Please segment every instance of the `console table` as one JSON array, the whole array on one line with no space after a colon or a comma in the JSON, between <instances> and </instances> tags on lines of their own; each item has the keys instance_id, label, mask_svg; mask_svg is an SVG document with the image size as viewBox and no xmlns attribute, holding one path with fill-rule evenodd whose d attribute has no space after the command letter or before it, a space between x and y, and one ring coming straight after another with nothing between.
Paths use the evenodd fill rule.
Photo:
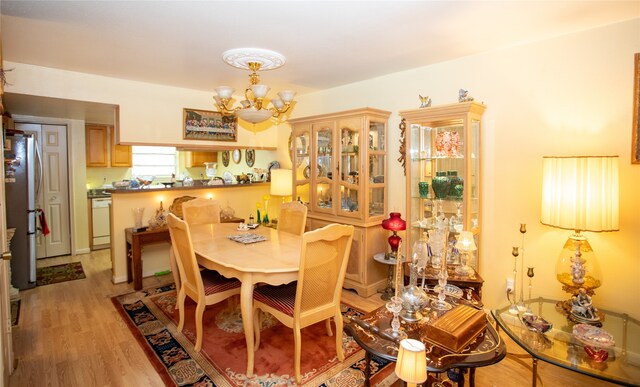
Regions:
<instances>
[{"instance_id":1,"label":"console table","mask_svg":"<svg viewBox=\"0 0 640 387\"><path fill-rule=\"evenodd\" d=\"M427 372L442 373L455 368L461 369L458 381L458 386L464 386L464 369L469 369L469 380L470 386L474 386L475 368L494 364L502 360L506 355L506 345L494 327L487 322L484 332L461 353L454 353L431 343L427 336L426 326L445 313L427 309L422 313L430 316L430 321L424 320L414 323L402 323L402 329L407 333L408 337L425 343L427 355ZM370 362L373 355L393 362L397 361L397 353L398 343L387 336L375 332L389 328L393 315L383 306L359 318L345 318L345 329L365 351L365 386L370 387ZM457 299L447 296L447 301L454 304L461 303L468 305L474 305L465 300ZM430 298L435 299L436 294L429 292Z\"/></svg>"},{"instance_id":2,"label":"console table","mask_svg":"<svg viewBox=\"0 0 640 387\"><path fill-rule=\"evenodd\" d=\"M544 334L530 331L523 324L520 318L522 314L514 315L509 313L509 305L491 311L498 328L502 328L511 338L532 357L532 386L536 387L537 379L537 362L540 360L599 379L626 386L640 386L640 322L626 314L613 312L598 308L603 314L603 329L613 335L616 344L614 348L608 349L609 357L603 362L597 362L588 356L582 343L575 339L572 332L574 323L555 307L559 301L541 298L524 301L531 308L533 313L542 317L553 324L553 328Z\"/></svg>"},{"instance_id":3,"label":"console table","mask_svg":"<svg viewBox=\"0 0 640 387\"><path fill-rule=\"evenodd\" d=\"M167 227L153 229L149 229L142 231L133 231L133 228L126 228L125 233L127 257L127 283L133 282L134 291L142 289L142 251L144 246L159 243L171 243L169 231ZM244 218L238 218L234 217L229 219L221 219L221 223L239 223L244 222Z\"/></svg>"}]
</instances>

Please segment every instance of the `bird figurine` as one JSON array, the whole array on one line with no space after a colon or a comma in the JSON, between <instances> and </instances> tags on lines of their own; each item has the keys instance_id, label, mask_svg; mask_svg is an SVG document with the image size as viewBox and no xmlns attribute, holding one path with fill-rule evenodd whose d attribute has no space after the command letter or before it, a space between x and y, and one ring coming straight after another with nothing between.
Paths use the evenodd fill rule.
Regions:
<instances>
[{"instance_id":1,"label":"bird figurine","mask_svg":"<svg viewBox=\"0 0 640 387\"><path fill-rule=\"evenodd\" d=\"M473 101L474 99L473 97L469 96L468 95L468 91L463 89L459 89L459 102L464 102Z\"/></svg>"},{"instance_id":2,"label":"bird figurine","mask_svg":"<svg viewBox=\"0 0 640 387\"><path fill-rule=\"evenodd\" d=\"M430 107L432 102L430 97L428 96L424 97L421 95L419 95L420 103L421 101L420 108L423 108Z\"/></svg>"}]
</instances>

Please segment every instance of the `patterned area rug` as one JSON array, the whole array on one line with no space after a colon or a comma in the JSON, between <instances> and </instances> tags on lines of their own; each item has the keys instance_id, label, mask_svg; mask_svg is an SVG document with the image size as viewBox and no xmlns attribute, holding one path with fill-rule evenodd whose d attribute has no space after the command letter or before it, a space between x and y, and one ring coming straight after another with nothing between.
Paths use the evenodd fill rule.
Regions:
<instances>
[{"instance_id":1,"label":"patterned area rug","mask_svg":"<svg viewBox=\"0 0 640 387\"><path fill-rule=\"evenodd\" d=\"M261 386L266 387L295 386L293 363L293 331L272 318L265 318L262 323L260 348L255 352L255 363L254 376L246 377L246 346L237 296L207 308L204 314L204 336L202 352L194 352L195 334L195 303L189 300L185 312L187 316L183 333L177 332L178 312L175 308L176 296L175 286L171 284L114 297L112 301L164 381L167 386ZM335 350L335 337L326 335L324 322L305 328L302 332L302 386L350 387L364 385L364 352L346 332L343 339L346 360L339 362ZM397 380L393 372L394 364L374 357L371 365L372 369L371 386L388 386ZM362 315L362 311L343 305L343 314Z\"/></svg>"},{"instance_id":2,"label":"patterned area rug","mask_svg":"<svg viewBox=\"0 0 640 387\"><path fill-rule=\"evenodd\" d=\"M86 278L81 262L72 262L72 263L36 268L36 286L40 286L45 285Z\"/></svg>"}]
</instances>

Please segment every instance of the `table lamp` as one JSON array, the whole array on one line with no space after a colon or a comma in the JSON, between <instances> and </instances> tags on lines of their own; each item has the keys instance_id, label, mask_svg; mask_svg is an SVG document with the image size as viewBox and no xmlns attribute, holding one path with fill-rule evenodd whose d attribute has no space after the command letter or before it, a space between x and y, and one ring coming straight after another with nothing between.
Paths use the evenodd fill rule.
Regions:
<instances>
[{"instance_id":1,"label":"table lamp","mask_svg":"<svg viewBox=\"0 0 640 387\"><path fill-rule=\"evenodd\" d=\"M286 197L292 195L292 170L288 169L271 169L271 175L270 194L273 196L281 196L284 203Z\"/></svg>"},{"instance_id":2,"label":"table lamp","mask_svg":"<svg viewBox=\"0 0 640 387\"><path fill-rule=\"evenodd\" d=\"M427 380L426 353L425 345L421 342L413 339L402 339L399 344L397 360L395 370L396 375L402 380L406 382L409 387L416 386L416 384L422 383Z\"/></svg>"},{"instance_id":3,"label":"table lamp","mask_svg":"<svg viewBox=\"0 0 640 387\"><path fill-rule=\"evenodd\" d=\"M564 290L574 296L580 294L580 289L584 289L589 296L593 295L595 289L601 286L601 272L594 253L586 238L580 231L604 232L618 230L619 202L618 156L580 156L576 157L543 157L543 173L541 215L541 223L549 226L576 231L566 242L556 263L556 275ZM564 303L570 307L570 300Z\"/></svg>"},{"instance_id":4,"label":"table lamp","mask_svg":"<svg viewBox=\"0 0 640 387\"><path fill-rule=\"evenodd\" d=\"M469 254L477 249L472 231L461 231L457 237L457 241L455 246L458 251L462 254L463 259L460 265L455 269L456 274L463 276L471 276L474 272L473 268L468 264L469 260Z\"/></svg>"},{"instance_id":5,"label":"table lamp","mask_svg":"<svg viewBox=\"0 0 640 387\"><path fill-rule=\"evenodd\" d=\"M402 238L397 235L397 231L401 231L406 229L406 222L401 218L401 214L398 212L392 212L389 214L389 218L382 221L382 228L393 232L393 234L388 238L388 242L390 246L391 250L391 254L394 258L397 257L398 247Z\"/></svg>"}]
</instances>

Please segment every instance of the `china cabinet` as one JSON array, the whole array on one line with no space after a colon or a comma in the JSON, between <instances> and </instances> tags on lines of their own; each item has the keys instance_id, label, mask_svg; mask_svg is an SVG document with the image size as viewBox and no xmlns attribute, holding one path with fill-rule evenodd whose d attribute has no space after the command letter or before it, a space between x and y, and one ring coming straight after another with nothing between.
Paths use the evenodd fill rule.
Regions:
<instances>
[{"instance_id":1,"label":"china cabinet","mask_svg":"<svg viewBox=\"0 0 640 387\"><path fill-rule=\"evenodd\" d=\"M293 197L308 206L307 230L311 230L333 222L348 224L355 226L353 245L345 279L344 287L353 289L365 297L384 287L386 279L386 267L375 262L373 254L386 251L386 232L380 227L387 210L387 152L386 145L387 123L390 112L369 108L354 110L289 120L292 130Z\"/></svg>"},{"instance_id":2,"label":"china cabinet","mask_svg":"<svg viewBox=\"0 0 640 387\"><path fill-rule=\"evenodd\" d=\"M480 150L481 118L486 106L482 104L472 101L403 111L399 111L405 130L407 215L406 249L410 249L414 242L421 238L425 232L435 227L436 217L448 219L449 241L447 248L447 262L450 269L460 264L460 254L455 248L456 236L462 231L472 231L477 246L480 232L480 198L481 192L480 163L481 159ZM468 262L475 272L465 275L456 275L454 270L450 270L449 282L469 287L469 282L479 282L477 250Z\"/></svg>"}]
</instances>

